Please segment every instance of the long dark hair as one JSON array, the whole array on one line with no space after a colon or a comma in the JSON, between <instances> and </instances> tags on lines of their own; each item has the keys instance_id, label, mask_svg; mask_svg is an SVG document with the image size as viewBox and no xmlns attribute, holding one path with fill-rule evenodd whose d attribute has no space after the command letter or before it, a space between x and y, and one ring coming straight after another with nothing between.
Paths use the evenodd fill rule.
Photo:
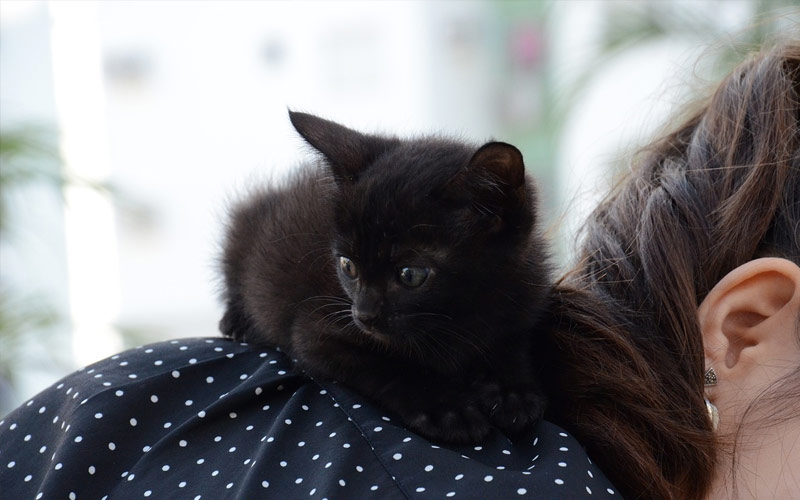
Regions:
<instances>
[{"instance_id":1,"label":"long dark hair","mask_svg":"<svg viewBox=\"0 0 800 500\"><path fill-rule=\"evenodd\" d=\"M713 286L731 270L752 259L765 255L778 256L800 263L800 41L784 42L749 58L724 79L709 99L699 105L674 130L639 153L630 172L595 210L583 229L578 262L555 286L554 297L553 365L549 373L561 374L553 383L553 417L578 436L626 498L671 499L700 499L708 492L717 458L717 443L705 411L702 380L704 361L701 333L696 318L697 307Z\"/></svg>"}]
</instances>

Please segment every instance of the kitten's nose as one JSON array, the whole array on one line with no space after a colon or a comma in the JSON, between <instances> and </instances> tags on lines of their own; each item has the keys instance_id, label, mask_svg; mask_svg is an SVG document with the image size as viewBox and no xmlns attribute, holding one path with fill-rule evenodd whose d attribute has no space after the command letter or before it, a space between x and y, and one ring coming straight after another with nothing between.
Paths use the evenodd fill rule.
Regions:
<instances>
[{"instance_id":1,"label":"kitten's nose","mask_svg":"<svg viewBox=\"0 0 800 500\"><path fill-rule=\"evenodd\" d=\"M362 323L367 326L372 326L376 323L378 316L378 310L354 309L353 314L355 318L358 322Z\"/></svg>"},{"instance_id":2,"label":"kitten's nose","mask_svg":"<svg viewBox=\"0 0 800 500\"><path fill-rule=\"evenodd\" d=\"M371 329L377 324L380 318L383 305L382 297L378 290L374 287L364 287L354 299L351 308L354 319L359 326Z\"/></svg>"}]
</instances>

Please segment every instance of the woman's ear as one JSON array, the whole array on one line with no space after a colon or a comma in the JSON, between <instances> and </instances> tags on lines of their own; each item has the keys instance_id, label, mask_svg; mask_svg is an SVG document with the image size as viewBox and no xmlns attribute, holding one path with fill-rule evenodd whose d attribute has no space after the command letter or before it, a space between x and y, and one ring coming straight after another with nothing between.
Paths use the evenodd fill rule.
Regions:
<instances>
[{"instance_id":1,"label":"woman's ear","mask_svg":"<svg viewBox=\"0 0 800 500\"><path fill-rule=\"evenodd\" d=\"M703 336L706 367L714 367L719 381L709 397L747 399L749 392L762 390L800 364L800 283L800 267L788 260L780 258L761 258L743 264L726 275L710 292L698 309L698 320Z\"/></svg>"}]
</instances>

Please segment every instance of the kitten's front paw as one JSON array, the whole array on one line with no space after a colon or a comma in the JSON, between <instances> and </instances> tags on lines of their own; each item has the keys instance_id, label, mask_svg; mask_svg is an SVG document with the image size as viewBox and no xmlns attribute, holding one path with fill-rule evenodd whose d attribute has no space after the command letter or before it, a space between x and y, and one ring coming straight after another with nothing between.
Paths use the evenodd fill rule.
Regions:
<instances>
[{"instance_id":1,"label":"kitten's front paw","mask_svg":"<svg viewBox=\"0 0 800 500\"><path fill-rule=\"evenodd\" d=\"M472 404L467 404L460 407L449 407L433 408L422 411L408 413L402 416L404 420L410 428L429 440L457 444L469 444L482 442L489 434L491 426L487 418L478 407Z\"/></svg>"},{"instance_id":2,"label":"kitten's front paw","mask_svg":"<svg viewBox=\"0 0 800 500\"><path fill-rule=\"evenodd\" d=\"M491 422L505 433L510 434L516 434L535 424L541 418L545 408L546 399L536 388L529 386L505 387L495 382L484 382L477 387L475 392L478 403Z\"/></svg>"},{"instance_id":3,"label":"kitten's front paw","mask_svg":"<svg viewBox=\"0 0 800 500\"><path fill-rule=\"evenodd\" d=\"M241 310L236 306L229 304L223 317L219 323L219 330L224 335L240 341L249 340L250 332L252 328L250 322Z\"/></svg>"}]
</instances>

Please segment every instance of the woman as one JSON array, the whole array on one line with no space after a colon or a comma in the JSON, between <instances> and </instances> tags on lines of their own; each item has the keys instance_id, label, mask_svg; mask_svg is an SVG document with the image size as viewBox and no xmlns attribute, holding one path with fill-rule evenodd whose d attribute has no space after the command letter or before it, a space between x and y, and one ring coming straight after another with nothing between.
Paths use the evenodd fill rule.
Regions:
<instances>
[{"instance_id":1,"label":"woman","mask_svg":"<svg viewBox=\"0 0 800 500\"><path fill-rule=\"evenodd\" d=\"M562 279L556 292L559 327L553 338L559 361L550 372L564 374L552 392L561 396L554 406L558 421L575 434L627 498L800 498L800 277L800 44L795 41L764 51L740 65L718 87L712 96L670 133L643 151L629 174L598 207L586 224L579 264ZM715 432L708 415L716 406L719 425Z\"/></svg>"},{"instance_id":2,"label":"woman","mask_svg":"<svg viewBox=\"0 0 800 500\"><path fill-rule=\"evenodd\" d=\"M581 443L546 421L512 444L496 431L483 446L442 448L410 433L346 388L313 380L291 370L291 361L279 352L255 349L221 339L183 339L127 351L69 376L0 421L0 486L14 498L411 498L575 498L579 497L678 498L724 497L736 491L743 496L789 496L798 492L796 451L775 448L774 436L799 436L793 412L798 404L800 264L800 44L772 48L743 64L721 84L713 97L673 132L647 150L629 175L596 211L586 227L580 262L555 289L549 378L553 400L550 417L575 434ZM760 469L765 455L785 465ZM616 486L612 486L589 457L593 457ZM715 432L711 417L716 406L719 426Z\"/></svg>"}]
</instances>

